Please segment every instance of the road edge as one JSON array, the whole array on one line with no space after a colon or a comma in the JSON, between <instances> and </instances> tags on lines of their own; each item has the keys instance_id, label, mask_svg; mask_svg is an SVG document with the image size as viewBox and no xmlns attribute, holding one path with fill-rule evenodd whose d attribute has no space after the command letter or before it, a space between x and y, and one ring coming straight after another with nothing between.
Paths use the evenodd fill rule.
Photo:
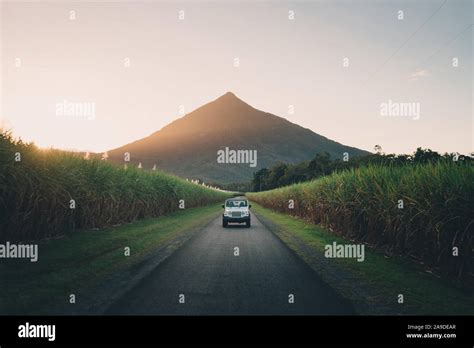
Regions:
<instances>
[{"instance_id":1,"label":"road edge","mask_svg":"<svg viewBox=\"0 0 474 348\"><path fill-rule=\"evenodd\" d=\"M380 295L369 285L342 266L329 262L323 255L313 248L305 243L302 239L288 231L278 224L272 221L266 217L253 211L263 225L269 230L286 246L299 258L306 264L329 286L340 296L351 303L357 315L398 315L403 314L394 306L388 305L386 301L380 299ZM368 298L372 299L371 304L363 300ZM340 284L351 284L351 286L343 286ZM374 306L374 301L378 304Z\"/></svg>"},{"instance_id":2,"label":"road edge","mask_svg":"<svg viewBox=\"0 0 474 348\"><path fill-rule=\"evenodd\" d=\"M199 226L179 232L169 240L161 245L138 263L116 272L106 278L102 281L89 293L73 311L68 310L60 313L64 315L103 315L113 304L124 296L148 276L163 262L167 259L186 243L195 237L219 216L221 212L215 213L207 222Z\"/></svg>"}]
</instances>

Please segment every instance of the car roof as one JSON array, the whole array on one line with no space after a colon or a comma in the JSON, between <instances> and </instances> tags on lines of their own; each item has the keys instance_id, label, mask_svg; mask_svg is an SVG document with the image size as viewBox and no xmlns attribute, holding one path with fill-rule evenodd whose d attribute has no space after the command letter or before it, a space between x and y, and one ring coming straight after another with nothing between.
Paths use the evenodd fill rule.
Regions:
<instances>
[{"instance_id":1,"label":"car roof","mask_svg":"<svg viewBox=\"0 0 474 348\"><path fill-rule=\"evenodd\" d=\"M225 200L227 201L246 201L248 200L244 197L240 198L231 198Z\"/></svg>"}]
</instances>

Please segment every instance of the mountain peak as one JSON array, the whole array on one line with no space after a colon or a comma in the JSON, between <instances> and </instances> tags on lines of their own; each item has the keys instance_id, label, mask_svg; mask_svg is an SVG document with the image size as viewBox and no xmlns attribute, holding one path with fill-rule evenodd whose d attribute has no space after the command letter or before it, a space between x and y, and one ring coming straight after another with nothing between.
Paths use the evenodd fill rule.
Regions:
<instances>
[{"instance_id":1,"label":"mountain peak","mask_svg":"<svg viewBox=\"0 0 474 348\"><path fill-rule=\"evenodd\" d=\"M229 91L225 93L222 97L232 97L237 98L235 94L233 92Z\"/></svg>"},{"instance_id":2,"label":"mountain peak","mask_svg":"<svg viewBox=\"0 0 474 348\"><path fill-rule=\"evenodd\" d=\"M235 101L239 101L244 102L241 99L236 96L233 92L229 91L228 91L217 99L218 100Z\"/></svg>"},{"instance_id":3,"label":"mountain peak","mask_svg":"<svg viewBox=\"0 0 474 348\"><path fill-rule=\"evenodd\" d=\"M245 109L249 109L252 107L243 100L236 96L233 92L229 91L217 98L217 99L212 102L208 104L213 104L220 108L237 108L241 111Z\"/></svg>"}]
</instances>

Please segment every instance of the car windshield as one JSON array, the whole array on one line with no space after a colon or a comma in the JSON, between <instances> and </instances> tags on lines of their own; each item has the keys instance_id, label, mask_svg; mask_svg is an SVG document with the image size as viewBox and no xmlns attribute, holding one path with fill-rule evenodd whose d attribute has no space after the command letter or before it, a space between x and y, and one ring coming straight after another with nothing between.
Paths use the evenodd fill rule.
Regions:
<instances>
[{"instance_id":1,"label":"car windshield","mask_svg":"<svg viewBox=\"0 0 474 348\"><path fill-rule=\"evenodd\" d=\"M240 200L230 200L226 201L226 207L247 207L247 201L243 200L239 201Z\"/></svg>"}]
</instances>

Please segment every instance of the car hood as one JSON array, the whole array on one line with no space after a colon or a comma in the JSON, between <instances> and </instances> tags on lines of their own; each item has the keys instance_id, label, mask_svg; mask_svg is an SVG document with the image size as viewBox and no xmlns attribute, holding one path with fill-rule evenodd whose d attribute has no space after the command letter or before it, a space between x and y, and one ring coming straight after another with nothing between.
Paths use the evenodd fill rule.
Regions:
<instances>
[{"instance_id":1,"label":"car hood","mask_svg":"<svg viewBox=\"0 0 474 348\"><path fill-rule=\"evenodd\" d=\"M248 209L248 207L226 207L225 210L228 211L232 212L233 211L247 211Z\"/></svg>"}]
</instances>

